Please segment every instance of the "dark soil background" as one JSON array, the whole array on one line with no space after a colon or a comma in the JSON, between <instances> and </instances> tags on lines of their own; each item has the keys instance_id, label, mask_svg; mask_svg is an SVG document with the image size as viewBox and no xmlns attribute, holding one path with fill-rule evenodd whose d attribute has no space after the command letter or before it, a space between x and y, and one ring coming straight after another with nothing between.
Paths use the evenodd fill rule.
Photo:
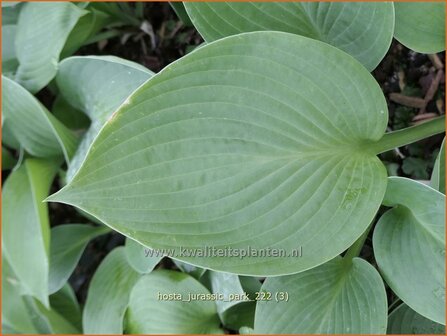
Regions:
<instances>
[{"instance_id":1,"label":"dark soil background","mask_svg":"<svg viewBox=\"0 0 447 336\"><path fill-rule=\"evenodd\" d=\"M429 56L416 53L407 49L394 40L387 55L381 63L373 72L387 99L390 115L389 130L395 130L410 126L422 121L430 119L445 113L445 85L444 76L445 53ZM118 36L83 47L76 53L80 55L113 55L137 62L156 72L187 53L203 42L195 28L186 26L180 21L168 3L144 3L142 21L147 20L145 32L135 26L120 26ZM444 136L438 135L403 148L382 154L382 159L385 163L390 175L404 176L419 180L429 180L435 159ZM88 246L70 281L81 303L85 302L89 283L100 262L110 250L124 243L124 237L116 233L112 233L93 240ZM84 223L89 222L71 207L55 203L50 203L50 213L52 226L67 223ZM361 255L374 264L370 236ZM51 95L44 90L38 97L50 106ZM175 268L171 261L164 259L160 267ZM388 289L390 303L395 301L395 295ZM56 183L54 192L60 187Z\"/></svg>"}]
</instances>

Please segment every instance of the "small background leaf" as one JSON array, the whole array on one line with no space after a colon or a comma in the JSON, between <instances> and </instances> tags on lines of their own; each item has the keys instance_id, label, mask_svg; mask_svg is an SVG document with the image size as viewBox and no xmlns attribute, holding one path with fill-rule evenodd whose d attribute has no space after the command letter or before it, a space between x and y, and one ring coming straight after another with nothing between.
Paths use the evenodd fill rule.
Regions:
<instances>
[{"instance_id":1,"label":"small background leaf","mask_svg":"<svg viewBox=\"0 0 447 336\"><path fill-rule=\"evenodd\" d=\"M320 40L329 43L350 54L362 63L367 69L372 70L379 64L389 48L392 39L394 24L394 12L392 3L368 2L345 3L341 2L185 2L184 4L191 19L197 29L207 42L211 42L220 38L245 32L269 30L288 32Z\"/></svg>"},{"instance_id":2,"label":"small background leaf","mask_svg":"<svg viewBox=\"0 0 447 336\"><path fill-rule=\"evenodd\" d=\"M130 265L138 272L142 274L150 273L161 260L163 258L161 257L146 255L146 247L135 241L126 237L125 247L125 251L126 257Z\"/></svg>"},{"instance_id":3,"label":"small background leaf","mask_svg":"<svg viewBox=\"0 0 447 336\"><path fill-rule=\"evenodd\" d=\"M4 254L24 288L24 293L34 296L48 307L48 284L50 237L50 231L47 204L43 202L47 195L51 184L58 168L55 162L36 159L27 159L22 166L10 174L4 185L2 196L3 200L2 209L2 245ZM25 247L18 242L26 242Z\"/></svg>"},{"instance_id":4,"label":"small background leaf","mask_svg":"<svg viewBox=\"0 0 447 336\"><path fill-rule=\"evenodd\" d=\"M375 257L384 279L391 288L407 305L420 314L438 323L445 324L445 195L421 183L408 179L397 177L390 177L384 200L384 205L395 207L388 211L381 217L374 230L373 242Z\"/></svg>"},{"instance_id":5,"label":"small background leaf","mask_svg":"<svg viewBox=\"0 0 447 336\"><path fill-rule=\"evenodd\" d=\"M81 309L78 302L74 292L71 286L67 282L59 291L51 295L50 296L50 306L62 316L76 328L80 332L82 329L82 316Z\"/></svg>"},{"instance_id":6,"label":"small background leaf","mask_svg":"<svg viewBox=\"0 0 447 336\"><path fill-rule=\"evenodd\" d=\"M85 57L71 57L61 62L56 81L63 97L72 107L87 114L92 122L91 126L84 136L70 165L67 172L67 183L71 180L81 165L90 146L103 125L111 115L135 89L152 76L152 72L140 65L120 58L109 56L89 56Z\"/></svg>"},{"instance_id":7,"label":"small background leaf","mask_svg":"<svg viewBox=\"0 0 447 336\"><path fill-rule=\"evenodd\" d=\"M61 289L64 285L75 268L88 242L94 238L110 231L109 227L95 227L83 224L64 224L52 228L51 233L50 265L49 282L49 292L53 293Z\"/></svg>"},{"instance_id":8,"label":"small background leaf","mask_svg":"<svg viewBox=\"0 0 447 336\"><path fill-rule=\"evenodd\" d=\"M266 278L261 290L272 294L272 301L258 301L256 311L254 333L259 334L351 334L382 334L386 333L387 317L387 299L384 284L377 270L371 265L362 259L354 258L351 265L339 257L320 266L298 274L289 276ZM288 293L288 301L275 302L275 294L279 292Z\"/></svg>"},{"instance_id":9,"label":"small background leaf","mask_svg":"<svg viewBox=\"0 0 447 336\"><path fill-rule=\"evenodd\" d=\"M2 110L4 121L13 135L19 142L22 147L33 156L42 157L54 157L63 154L68 163L77 146L77 140L74 134L61 123L50 113L46 109L39 101L21 86L17 83L10 79L2 76Z\"/></svg>"},{"instance_id":10,"label":"small background leaf","mask_svg":"<svg viewBox=\"0 0 447 336\"><path fill-rule=\"evenodd\" d=\"M446 170L445 163L446 159L445 154L445 137L444 139L441 146L440 151L434 165L430 184L434 189L438 190L442 193L445 194L446 184L445 176Z\"/></svg>"},{"instance_id":11,"label":"small background leaf","mask_svg":"<svg viewBox=\"0 0 447 336\"><path fill-rule=\"evenodd\" d=\"M403 303L393 311L390 315L388 321L388 326L387 333L390 334L445 334L445 326L436 323L420 315Z\"/></svg>"},{"instance_id":12,"label":"small background leaf","mask_svg":"<svg viewBox=\"0 0 447 336\"><path fill-rule=\"evenodd\" d=\"M128 263L125 254L124 247L118 247L108 254L96 271L90 284L87 299L83 313L83 331L87 334L123 334L123 323L124 315L128 305L130 293L140 276Z\"/></svg>"},{"instance_id":13,"label":"small background leaf","mask_svg":"<svg viewBox=\"0 0 447 336\"><path fill-rule=\"evenodd\" d=\"M87 12L69 2L50 2L34 3L31 2L23 4L20 12L17 25L16 42L16 53L19 65L14 79L32 93L36 93L50 82L52 78L56 75L60 52L61 52L71 31L81 16L86 14Z\"/></svg>"},{"instance_id":14,"label":"small background leaf","mask_svg":"<svg viewBox=\"0 0 447 336\"><path fill-rule=\"evenodd\" d=\"M436 2L425 1L421 2L394 2L396 19L394 35L397 40L407 47L417 52L424 53L436 53L445 50L445 2Z\"/></svg>"},{"instance_id":15,"label":"small background leaf","mask_svg":"<svg viewBox=\"0 0 447 336\"><path fill-rule=\"evenodd\" d=\"M224 333L219 328L219 320L216 310L215 302L208 300L198 300L187 302L172 300L158 300L158 293L163 294L169 294L178 293L182 295L184 300L188 300L189 294L210 294L208 290L194 278L184 273L167 270L156 270L149 274L143 276L137 283L132 291L128 310L126 314L127 323L126 333L137 334L197 334Z\"/></svg>"}]
</instances>

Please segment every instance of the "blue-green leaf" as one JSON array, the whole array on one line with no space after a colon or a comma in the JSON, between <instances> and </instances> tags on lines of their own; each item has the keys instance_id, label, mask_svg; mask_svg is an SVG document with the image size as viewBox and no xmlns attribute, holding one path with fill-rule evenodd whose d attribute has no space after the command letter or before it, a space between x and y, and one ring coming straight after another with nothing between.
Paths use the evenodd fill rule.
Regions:
<instances>
[{"instance_id":1,"label":"blue-green leaf","mask_svg":"<svg viewBox=\"0 0 447 336\"><path fill-rule=\"evenodd\" d=\"M388 285L404 302L419 314L441 324L445 324L445 195L426 185L409 179L398 177L390 177L384 200L384 205L394 207L382 216L375 228L373 237L374 253L381 272Z\"/></svg>"},{"instance_id":2,"label":"blue-green leaf","mask_svg":"<svg viewBox=\"0 0 447 336\"><path fill-rule=\"evenodd\" d=\"M207 44L165 68L135 91L106 123L92 144L81 168L68 185L48 199L73 205L91 214L114 229L152 249L174 249L173 258L204 268L237 274L267 276L297 273L324 263L346 250L367 228L380 206L386 187L386 169L369 147L384 136L388 118L386 102L378 84L362 65L344 52L323 42L284 32L255 32L233 36ZM240 256L223 258L215 254L202 258L204 244L208 249L237 251ZM281 256L266 253L266 248L282 250ZM182 254L184 248L196 256ZM248 253L248 248L264 255Z\"/></svg>"},{"instance_id":3,"label":"blue-green leaf","mask_svg":"<svg viewBox=\"0 0 447 336\"><path fill-rule=\"evenodd\" d=\"M2 209L2 243L3 251L24 289L24 293L35 297L48 307L48 285L50 238L50 233L47 203L43 202L47 195L51 184L58 168L57 163L47 160L27 159L20 168L11 173L4 185L2 196L3 200ZM26 248L18 242L25 242Z\"/></svg>"},{"instance_id":4,"label":"blue-green leaf","mask_svg":"<svg viewBox=\"0 0 447 336\"><path fill-rule=\"evenodd\" d=\"M17 24L16 40L15 44L16 48L16 53L19 65L14 79L29 91L35 93L47 85L56 74L58 66L59 56L71 31L76 24L80 17L87 13L87 12L69 2L43 2L39 3L27 2L23 6L20 12Z\"/></svg>"}]
</instances>

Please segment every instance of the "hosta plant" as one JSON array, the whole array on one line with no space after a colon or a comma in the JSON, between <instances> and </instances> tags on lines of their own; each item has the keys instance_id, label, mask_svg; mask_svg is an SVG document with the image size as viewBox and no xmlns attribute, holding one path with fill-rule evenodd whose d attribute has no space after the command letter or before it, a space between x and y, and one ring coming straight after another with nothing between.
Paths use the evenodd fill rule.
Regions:
<instances>
[{"instance_id":1,"label":"hosta plant","mask_svg":"<svg viewBox=\"0 0 447 336\"><path fill-rule=\"evenodd\" d=\"M135 334L182 333L206 334L232 332L261 334L364 333L368 334L445 332L445 150L442 144L429 182L389 175L382 159L382 154L446 131L444 115L401 130L388 131L389 115L385 94L371 73L387 53L393 36L403 44L420 52L442 52L443 4L341 3L189 3L172 5L185 23L194 25L206 43L156 73L137 63L114 56L68 56L119 21L122 7L122 21L131 26L142 16L141 4L126 8L112 4L27 3L4 7L4 37L2 88L2 157L7 177L3 187L2 222L2 326L5 333ZM92 277L85 302L79 303L68 281L90 240L109 233L126 236L125 243L107 254ZM48 207L51 201L73 206L85 222L58 225L50 220ZM428 30L421 20L407 21L418 11L435 14L437 24ZM53 106L45 105L34 95L44 87L55 97ZM80 27L84 17L94 17L89 29ZM51 41L47 50L39 45L36 39ZM410 24L415 33L407 35L405 25ZM24 240L26 248L16 243Z\"/></svg>"}]
</instances>

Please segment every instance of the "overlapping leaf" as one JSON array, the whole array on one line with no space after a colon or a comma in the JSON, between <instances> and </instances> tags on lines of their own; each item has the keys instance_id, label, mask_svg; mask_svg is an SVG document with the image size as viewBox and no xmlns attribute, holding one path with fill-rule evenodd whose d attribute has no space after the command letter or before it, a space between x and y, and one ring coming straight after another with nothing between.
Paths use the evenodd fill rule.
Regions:
<instances>
[{"instance_id":1,"label":"overlapping leaf","mask_svg":"<svg viewBox=\"0 0 447 336\"><path fill-rule=\"evenodd\" d=\"M53 294L49 298L50 302L50 306L62 316L77 329L79 333L82 331L82 317L81 308L78 302L75 294L71 286L67 282L60 290Z\"/></svg>"},{"instance_id":2,"label":"overlapping leaf","mask_svg":"<svg viewBox=\"0 0 447 336\"><path fill-rule=\"evenodd\" d=\"M425 185L415 181L403 178L394 177L389 179L388 186L384 201L385 205L394 207L381 217L375 229L373 239L375 256L384 278L393 291L409 306L418 313L438 323L445 324L445 195Z\"/></svg>"},{"instance_id":3,"label":"overlapping leaf","mask_svg":"<svg viewBox=\"0 0 447 336\"><path fill-rule=\"evenodd\" d=\"M17 25L3 25L2 28L2 73L8 76L12 76L16 70L18 65L18 61L16 56L15 47L15 38L17 29Z\"/></svg>"},{"instance_id":4,"label":"overlapping leaf","mask_svg":"<svg viewBox=\"0 0 447 336\"><path fill-rule=\"evenodd\" d=\"M88 129L90 125L90 121L89 117L82 112L75 108L67 102L61 94L58 94L51 107L51 111L56 118L68 128L76 131Z\"/></svg>"},{"instance_id":5,"label":"overlapping leaf","mask_svg":"<svg viewBox=\"0 0 447 336\"><path fill-rule=\"evenodd\" d=\"M28 90L33 93L37 92L49 83L56 74L60 54L66 42L67 37L81 16L88 13L70 2L50 2L34 3L30 2L24 4L20 12L17 27L15 46L16 46L16 53L19 64L15 78L15 80Z\"/></svg>"},{"instance_id":6,"label":"overlapping leaf","mask_svg":"<svg viewBox=\"0 0 447 336\"><path fill-rule=\"evenodd\" d=\"M206 334L223 333L219 328L219 319L217 315L215 303L212 299L199 299L188 302L192 295L210 295L209 291L195 279L184 273L166 270L157 270L144 276L140 279L133 289L130 298L129 307L126 314L127 326L126 333L137 334ZM159 299L159 295L171 295L178 294L186 301L178 300Z\"/></svg>"},{"instance_id":7,"label":"overlapping leaf","mask_svg":"<svg viewBox=\"0 0 447 336\"><path fill-rule=\"evenodd\" d=\"M6 259L2 258L2 329L6 326L15 332L18 333L32 334L37 332L32 320L29 315L27 310L26 303L21 296L22 292L20 281L14 273L9 263Z\"/></svg>"},{"instance_id":8,"label":"overlapping leaf","mask_svg":"<svg viewBox=\"0 0 447 336\"><path fill-rule=\"evenodd\" d=\"M424 1L422 2L394 2L396 19L394 35L397 40L412 50L423 53L435 53L445 50L445 2L436 2Z\"/></svg>"},{"instance_id":9,"label":"overlapping leaf","mask_svg":"<svg viewBox=\"0 0 447 336\"><path fill-rule=\"evenodd\" d=\"M388 320L388 324L387 333L390 334L445 334L445 326L436 323L420 315L403 303L393 311L390 315Z\"/></svg>"},{"instance_id":10,"label":"overlapping leaf","mask_svg":"<svg viewBox=\"0 0 447 336\"><path fill-rule=\"evenodd\" d=\"M177 252L175 258L199 266L232 273L252 275L277 275L300 272L330 260L350 246L366 229L380 205L386 186L386 169L367 146L383 137L387 122L387 107L379 86L361 64L340 50L321 42L283 32L256 32L234 36L208 44L167 67L138 89L108 121L92 145L86 159L79 172L69 184L49 199L73 205L93 215L116 230L151 248L174 248ZM218 256L206 257L179 254L182 247L192 252L202 249L204 245L215 248L258 251L268 248L282 248L284 253L281 258L272 255L222 258ZM304 251L300 257L292 257L297 249Z\"/></svg>"},{"instance_id":11,"label":"overlapping leaf","mask_svg":"<svg viewBox=\"0 0 447 336\"><path fill-rule=\"evenodd\" d=\"M394 25L394 12L392 3L369 2L365 3L318 2L185 2L185 6L193 23L206 41L210 42L226 36L233 35L244 32L271 30L283 31L305 36L323 41L342 49L356 58L369 70L373 70L379 63L386 53L391 43Z\"/></svg>"},{"instance_id":12,"label":"overlapping leaf","mask_svg":"<svg viewBox=\"0 0 447 336\"><path fill-rule=\"evenodd\" d=\"M2 146L1 162L2 170L7 170L12 168L15 166L16 162L17 161L9 151L3 147Z\"/></svg>"},{"instance_id":13,"label":"overlapping leaf","mask_svg":"<svg viewBox=\"0 0 447 336\"><path fill-rule=\"evenodd\" d=\"M78 334L81 332L73 325L63 316L58 312L51 307L47 308L37 301L30 297L26 297L29 313L37 322L34 322L38 325L39 333L48 334Z\"/></svg>"},{"instance_id":14,"label":"overlapping leaf","mask_svg":"<svg viewBox=\"0 0 447 336\"><path fill-rule=\"evenodd\" d=\"M53 333L64 334L73 333L78 334L80 330L73 318L80 314L76 299L68 287L62 291L56 293L50 296L51 309L46 308L41 304L26 294L26 290L22 285L21 280L17 277L6 259L2 259L2 331L5 332L29 334L48 334ZM73 296L67 299L67 294Z\"/></svg>"},{"instance_id":15,"label":"overlapping leaf","mask_svg":"<svg viewBox=\"0 0 447 336\"><path fill-rule=\"evenodd\" d=\"M77 109L87 114L92 121L90 128L84 136L67 172L67 181L70 181L82 163L90 146L100 129L110 116L125 100L131 93L154 74L140 65L120 58L108 56L88 56L86 57L71 57L61 62L59 71L56 80L61 93L67 102Z\"/></svg>"},{"instance_id":16,"label":"overlapping leaf","mask_svg":"<svg viewBox=\"0 0 447 336\"><path fill-rule=\"evenodd\" d=\"M2 2L2 27L8 25L16 25L17 23L20 10L21 9L23 4L19 2Z\"/></svg>"},{"instance_id":17,"label":"overlapping leaf","mask_svg":"<svg viewBox=\"0 0 447 336\"><path fill-rule=\"evenodd\" d=\"M71 31L61 52L61 58L64 58L73 54L77 50L85 43L102 29L106 25L111 21L109 16L104 13L91 8L88 12L79 19L77 23Z\"/></svg>"},{"instance_id":18,"label":"overlapping leaf","mask_svg":"<svg viewBox=\"0 0 447 336\"><path fill-rule=\"evenodd\" d=\"M367 334L382 334L386 333L387 317L387 299L384 284L379 274L374 267L362 259L354 258L352 262L339 257L323 265L299 274L282 277L267 278L262 287L262 291L268 293L263 297L272 299L258 301L256 310L254 332L258 334Z\"/></svg>"},{"instance_id":19,"label":"overlapping leaf","mask_svg":"<svg viewBox=\"0 0 447 336\"><path fill-rule=\"evenodd\" d=\"M251 296L247 293L241 282L240 277L234 274L211 271L207 271L206 276L212 293L222 295L224 299L216 301L217 310L220 320L225 327L236 330L244 326L253 327L255 308L256 307L255 294ZM255 280L253 278L246 278Z\"/></svg>"},{"instance_id":20,"label":"overlapping leaf","mask_svg":"<svg viewBox=\"0 0 447 336\"><path fill-rule=\"evenodd\" d=\"M125 245L125 251L126 257L130 265L139 273L144 274L151 272L154 268L160 261L162 257L152 255L152 256L147 253L147 248L135 241L131 239L127 238Z\"/></svg>"},{"instance_id":21,"label":"overlapping leaf","mask_svg":"<svg viewBox=\"0 0 447 336\"><path fill-rule=\"evenodd\" d=\"M445 138L444 138L437 158L434 165L432 174L430 184L434 189L438 190L442 193L445 194L446 184L445 176L446 172L445 163L446 160L445 155Z\"/></svg>"},{"instance_id":22,"label":"overlapping leaf","mask_svg":"<svg viewBox=\"0 0 447 336\"><path fill-rule=\"evenodd\" d=\"M52 239L50 253L49 293L54 293L62 288L75 268L88 242L95 237L108 232L110 229L106 227L95 227L83 224L67 224L54 227L51 231L51 237Z\"/></svg>"},{"instance_id":23,"label":"overlapping leaf","mask_svg":"<svg viewBox=\"0 0 447 336\"><path fill-rule=\"evenodd\" d=\"M96 271L89 287L87 300L83 312L83 331L87 334L122 334L124 315L129 303L129 297L132 289L140 277L140 274L133 269L128 263L125 254L124 247L119 247L110 252Z\"/></svg>"},{"instance_id":24,"label":"overlapping leaf","mask_svg":"<svg viewBox=\"0 0 447 336\"><path fill-rule=\"evenodd\" d=\"M40 102L19 84L8 78L2 76L2 115L4 124L8 126L9 130L22 147L33 156L42 157L51 157L58 156L63 154L67 162L73 154L77 145L77 140L74 134L61 123L50 113L46 109Z\"/></svg>"},{"instance_id":25,"label":"overlapping leaf","mask_svg":"<svg viewBox=\"0 0 447 336\"><path fill-rule=\"evenodd\" d=\"M206 269L201 268L184 262L178 260L172 259L172 260L178 269L185 273L187 273L193 277L198 280L201 280L205 273L206 273Z\"/></svg>"},{"instance_id":26,"label":"overlapping leaf","mask_svg":"<svg viewBox=\"0 0 447 336\"><path fill-rule=\"evenodd\" d=\"M47 195L54 176L58 168L57 164L49 160L27 159L20 168L11 173L4 185L2 196L3 201L2 208L2 245L4 253L24 289L24 293L35 297L48 307L48 297L48 279L49 265L50 233L47 204L42 202ZM24 246L18 242L26 242Z\"/></svg>"}]
</instances>

